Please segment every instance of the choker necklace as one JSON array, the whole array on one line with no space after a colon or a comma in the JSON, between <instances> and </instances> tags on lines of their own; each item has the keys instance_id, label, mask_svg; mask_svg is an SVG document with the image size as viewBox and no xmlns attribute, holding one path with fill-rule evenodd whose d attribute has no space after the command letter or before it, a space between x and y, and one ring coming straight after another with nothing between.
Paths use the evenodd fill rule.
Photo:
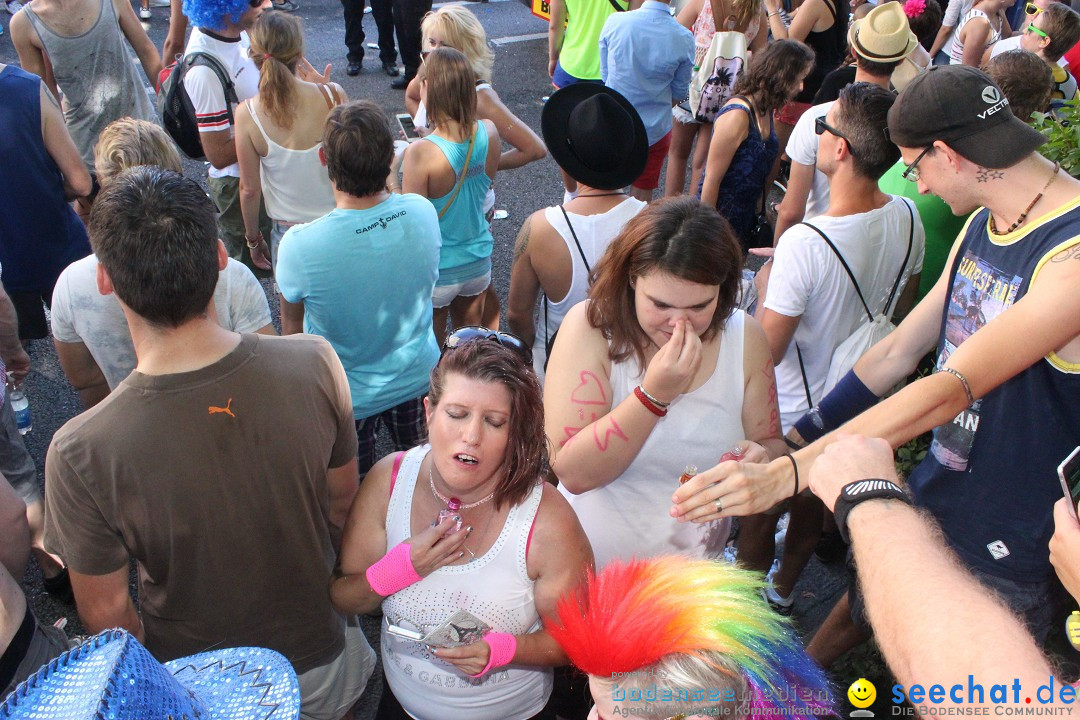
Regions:
<instances>
[{"instance_id":1,"label":"choker necklace","mask_svg":"<svg viewBox=\"0 0 1080 720\"><path fill-rule=\"evenodd\" d=\"M441 494L436 488L434 483L432 467L434 463L432 461L432 466L429 466L429 483L431 491L436 498L449 507L451 500L456 501L459 505L458 510L465 510L474 508L487 502L492 499L494 495L494 491L481 499L475 502L467 504L460 504L460 500L456 498L449 498Z\"/></svg>"},{"instance_id":2,"label":"choker necklace","mask_svg":"<svg viewBox=\"0 0 1080 720\"><path fill-rule=\"evenodd\" d=\"M594 198L625 195L628 194L622 191L618 191L616 192L610 192L594 194L584 195L577 195L574 199Z\"/></svg>"},{"instance_id":3,"label":"choker necklace","mask_svg":"<svg viewBox=\"0 0 1080 720\"><path fill-rule=\"evenodd\" d=\"M990 218L990 228L993 233L1007 235L1017 229L1026 219L1028 214L1039 201L1056 178L1058 174L1060 167L1059 163L1055 163L1054 170L1044 186L1015 222L1008 227L1005 231L999 233L992 212Z\"/></svg>"}]
</instances>

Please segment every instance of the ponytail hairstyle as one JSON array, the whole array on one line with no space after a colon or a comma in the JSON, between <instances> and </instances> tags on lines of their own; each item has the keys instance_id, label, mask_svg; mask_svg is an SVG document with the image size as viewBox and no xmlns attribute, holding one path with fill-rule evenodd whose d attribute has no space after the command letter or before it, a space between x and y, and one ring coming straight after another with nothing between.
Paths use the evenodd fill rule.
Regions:
<instances>
[{"instance_id":1,"label":"ponytail hairstyle","mask_svg":"<svg viewBox=\"0 0 1080 720\"><path fill-rule=\"evenodd\" d=\"M261 106L277 126L285 128L292 127L296 91L293 83L298 62L303 56L303 35L301 21L293 15L279 12L268 12L261 14L249 34L251 45L250 54L260 73L258 95Z\"/></svg>"}]
</instances>

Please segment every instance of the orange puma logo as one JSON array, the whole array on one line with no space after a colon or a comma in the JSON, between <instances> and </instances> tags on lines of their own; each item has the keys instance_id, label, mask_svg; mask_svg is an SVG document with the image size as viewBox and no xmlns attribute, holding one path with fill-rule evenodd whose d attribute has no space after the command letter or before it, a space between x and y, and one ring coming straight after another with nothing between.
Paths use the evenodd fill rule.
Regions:
<instances>
[{"instance_id":1,"label":"orange puma logo","mask_svg":"<svg viewBox=\"0 0 1080 720\"><path fill-rule=\"evenodd\" d=\"M236 417L234 413L230 410L232 399L230 397L225 407L209 406L208 409L208 414L224 413L234 418Z\"/></svg>"}]
</instances>

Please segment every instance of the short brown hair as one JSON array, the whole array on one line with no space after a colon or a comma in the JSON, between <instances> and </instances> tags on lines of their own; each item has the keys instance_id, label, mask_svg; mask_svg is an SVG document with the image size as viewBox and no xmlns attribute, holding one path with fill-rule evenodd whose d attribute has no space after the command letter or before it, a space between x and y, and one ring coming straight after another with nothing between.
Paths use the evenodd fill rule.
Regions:
<instances>
[{"instance_id":1,"label":"short brown hair","mask_svg":"<svg viewBox=\"0 0 1080 720\"><path fill-rule=\"evenodd\" d=\"M393 141L388 119L383 111L373 101L365 99L335 107L328 116L325 127L323 147L329 177L338 190L357 197L372 195L384 190L394 152Z\"/></svg>"},{"instance_id":2,"label":"short brown hair","mask_svg":"<svg viewBox=\"0 0 1080 720\"><path fill-rule=\"evenodd\" d=\"M183 171L181 159L173 141L158 124L125 116L112 122L101 133L94 150L94 169L100 184L104 185L125 169L141 165L151 165L161 167L182 175Z\"/></svg>"},{"instance_id":3,"label":"short brown hair","mask_svg":"<svg viewBox=\"0 0 1080 720\"><path fill-rule=\"evenodd\" d=\"M1033 112L1046 112L1049 108L1054 83L1051 69L1047 63L1033 53L1020 49L1005 52L993 57L985 67L986 72L1000 89L1009 102L1010 109L1016 117L1025 122L1030 122Z\"/></svg>"},{"instance_id":4,"label":"short brown hair","mask_svg":"<svg viewBox=\"0 0 1080 720\"><path fill-rule=\"evenodd\" d=\"M483 338L468 341L446 350L430 375L429 405L433 408L437 406L442 396L446 376L456 373L476 381L501 384L508 390L511 400L508 439L504 464L506 475L497 483L493 500L498 507L507 502L512 506L523 503L546 472L549 454L549 444L544 428L544 408L541 388L535 373L510 349L493 340Z\"/></svg>"},{"instance_id":5,"label":"short brown hair","mask_svg":"<svg viewBox=\"0 0 1080 720\"><path fill-rule=\"evenodd\" d=\"M1054 2L1040 14L1044 17L1042 30L1050 37L1049 41L1043 52L1047 61L1056 63L1065 53L1080 41L1080 16L1068 6L1058 2Z\"/></svg>"},{"instance_id":6,"label":"short brown hair","mask_svg":"<svg viewBox=\"0 0 1080 720\"><path fill-rule=\"evenodd\" d=\"M734 94L748 96L752 98L759 112L771 112L778 109L791 100L791 91L800 75L805 75L813 66L815 54L810 47L797 40L782 39L771 43L763 50L754 53L748 67L737 79L734 89Z\"/></svg>"},{"instance_id":7,"label":"short brown hair","mask_svg":"<svg viewBox=\"0 0 1080 720\"><path fill-rule=\"evenodd\" d=\"M587 314L590 325L601 330L610 342L610 356L613 361L623 361L633 353L641 366L645 367L645 351L650 341L638 322L631 280L656 270L694 283L719 286L718 302L709 328L701 337L705 342L716 336L736 305L744 259L740 244L727 220L714 209L688 195L664 200L651 204L628 222L612 242L592 273Z\"/></svg>"},{"instance_id":8,"label":"short brown hair","mask_svg":"<svg viewBox=\"0 0 1080 720\"><path fill-rule=\"evenodd\" d=\"M456 121L470 138L475 129L476 119L476 76L465 55L457 50L447 47L441 47L433 50L428 54L425 62L423 79L426 84L426 107L431 126L438 127L441 122L448 120Z\"/></svg>"},{"instance_id":9,"label":"short brown hair","mask_svg":"<svg viewBox=\"0 0 1080 720\"><path fill-rule=\"evenodd\" d=\"M199 185L175 172L155 166L142 165L124 170L102 189L91 211L89 229L92 248L108 275L118 298L141 318L158 327L175 328L196 317L205 315L219 278L219 245L215 207Z\"/></svg>"}]
</instances>

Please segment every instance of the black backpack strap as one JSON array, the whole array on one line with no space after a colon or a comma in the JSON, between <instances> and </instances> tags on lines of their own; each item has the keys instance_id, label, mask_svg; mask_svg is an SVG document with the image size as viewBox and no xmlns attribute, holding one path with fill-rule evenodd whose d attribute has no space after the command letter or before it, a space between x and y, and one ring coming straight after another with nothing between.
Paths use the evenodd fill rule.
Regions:
<instances>
[{"instance_id":1,"label":"black backpack strap","mask_svg":"<svg viewBox=\"0 0 1080 720\"><path fill-rule=\"evenodd\" d=\"M616 12L623 12L627 10L627 8L622 7L617 0L608 0L609 4L614 8Z\"/></svg>"},{"instance_id":2,"label":"black backpack strap","mask_svg":"<svg viewBox=\"0 0 1080 720\"><path fill-rule=\"evenodd\" d=\"M563 205L560 205L559 207L563 215L579 253L581 259L586 268L587 272L591 274L591 268L586 258L577 236Z\"/></svg>"},{"instance_id":3,"label":"black backpack strap","mask_svg":"<svg viewBox=\"0 0 1080 720\"><path fill-rule=\"evenodd\" d=\"M210 68L217 76L222 87L226 103L226 111L230 124L234 124L233 107L239 103L234 84L219 60L209 53L195 51L184 56L185 68L185 74L192 67L196 65L202 65Z\"/></svg>"},{"instance_id":4,"label":"black backpack strap","mask_svg":"<svg viewBox=\"0 0 1080 720\"><path fill-rule=\"evenodd\" d=\"M893 287L890 293L886 304L883 313L888 314L898 291L907 263L909 259L913 244L914 218L913 212L909 203L906 199L901 201L909 213L910 219L909 234L906 254L901 266Z\"/></svg>"},{"instance_id":5,"label":"black backpack strap","mask_svg":"<svg viewBox=\"0 0 1080 720\"><path fill-rule=\"evenodd\" d=\"M810 228L823 238L838 259L853 285L867 315L868 319L873 320L873 314L870 310L861 292L861 290L853 273L848 265L842 255L825 233L815 226L805 221L800 223Z\"/></svg>"},{"instance_id":6,"label":"black backpack strap","mask_svg":"<svg viewBox=\"0 0 1080 720\"><path fill-rule=\"evenodd\" d=\"M805 393L808 404L808 409L812 409L814 406L811 396L810 388L805 370L802 354L797 342L795 342L795 346Z\"/></svg>"}]
</instances>

